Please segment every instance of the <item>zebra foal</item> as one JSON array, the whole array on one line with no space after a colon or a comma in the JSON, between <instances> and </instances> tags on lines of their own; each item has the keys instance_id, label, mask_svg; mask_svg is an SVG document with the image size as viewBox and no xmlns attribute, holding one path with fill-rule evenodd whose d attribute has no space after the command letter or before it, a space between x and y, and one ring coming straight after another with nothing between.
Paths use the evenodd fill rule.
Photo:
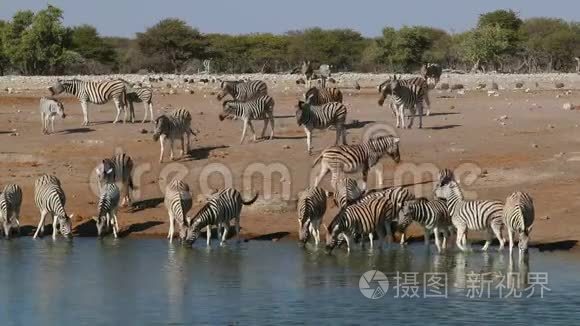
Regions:
<instances>
[{"instance_id":1,"label":"zebra foal","mask_svg":"<svg viewBox=\"0 0 580 326\"><path fill-rule=\"evenodd\" d=\"M127 89L127 104L129 108L129 117L133 123L135 120L135 116L134 103L143 103L144 109L144 117L142 123L147 122L148 112L150 116L150 121L154 121L152 98L153 92L151 87L138 86L125 82Z\"/></svg>"},{"instance_id":2,"label":"zebra foal","mask_svg":"<svg viewBox=\"0 0 580 326\"><path fill-rule=\"evenodd\" d=\"M119 183L123 192L123 196L121 206L130 205L132 202L131 193L135 188L132 178L134 163L131 157L124 153L120 153L109 158L102 160L95 169L100 189L108 183Z\"/></svg>"},{"instance_id":3,"label":"zebra foal","mask_svg":"<svg viewBox=\"0 0 580 326\"><path fill-rule=\"evenodd\" d=\"M173 180L166 186L165 191L164 204L168 212L170 226L167 238L172 242L175 230L175 224L176 222L179 229L180 237L183 237L184 231L184 226L186 223L186 215L192 207L192 197L189 185L180 180Z\"/></svg>"},{"instance_id":4,"label":"zebra foal","mask_svg":"<svg viewBox=\"0 0 580 326\"><path fill-rule=\"evenodd\" d=\"M21 187L15 184L10 184L5 186L3 190L0 194L0 221L5 238L10 238L13 228L16 228L18 234L20 230L19 217L22 200L22 191Z\"/></svg>"},{"instance_id":5,"label":"zebra foal","mask_svg":"<svg viewBox=\"0 0 580 326\"><path fill-rule=\"evenodd\" d=\"M119 229L117 214L120 200L120 193L119 189L115 183L106 183L101 189L98 205L97 204L98 214L92 218L96 223L98 237L100 237L111 228L115 239L118 237Z\"/></svg>"},{"instance_id":6,"label":"zebra foal","mask_svg":"<svg viewBox=\"0 0 580 326\"><path fill-rule=\"evenodd\" d=\"M334 125L336 131L335 146L337 146L340 138L343 145L346 145L346 131L345 124L347 112L347 108L344 104L336 102L327 103L320 106L315 106L299 100L295 113L298 126L303 126L307 137L307 150L309 154L311 154L312 148L311 144L312 130L317 129L326 129Z\"/></svg>"},{"instance_id":7,"label":"zebra foal","mask_svg":"<svg viewBox=\"0 0 580 326\"><path fill-rule=\"evenodd\" d=\"M508 231L510 253L512 252L514 243L514 233L518 233L519 241L518 245L520 252L525 252L528 248L529 237L531 232L535 216L534 206L532 197L528 194L523 192L515 192L507 197L503 213L503 219Z\"/></svg>"},{"instance_id":8,"label":"zebra foal","mask_svg":"<svg viewBox=\"0 0 580 326\"><path fill-rule=\"evenodd\" d=\"M251 120L264 120L264 124L260 138L264 138L266 129L269 122L271 131L269 139L273 139L274 135L274 117L273 112L275 103L273 98L267 95L265 95L246 102L233 100L223 102L223 111L219 116L220 121L223 121L226 117L231 116L242 119L244 124L240 143L241 145L244 141L248 125L249 125L253 135L254 142L257 141L255 131Z\"/></svg>"},{"instance_id":9,"label":"zebra foal","mask_svg":"<svg viewBox=\"0 0 580 326\"><path fill-rule=\"evenodd\" d=\"M405 85L394 76L390 84L392 102L391 104L396 112L397 122L396 124L397 128L409 129L412 127L416 113L416 108L418 108L419 122L419 128L422 128L423 104L423 100L419 86L413 84ZM409 124L405 125L405 111L411 112L407 119Z\"/></svg>"},{"instance_id":10,"label":"zebra foal","mask_svg":"<svg viewBox=\"0 0 580 326\"><path fill-rule=\"evenodd\" d=\"M64 107L62 103L56 99L52 98L45 97L41 97L39 103L40 115L41 113L42 133L44 134L48 134L48 127L50 122L51 128L51 133L55 133L54 126L54 121L57 116L65 120L66 116L64 111Z\"/></svg>"},{"instance_id":11,"label":"zebra foal","mask_svg":"<svg viewBox=\"0 0 580 326\"><path fill-rule=\"evenodd\" d=\"M297 207L298 214L299 234L299 239L302 243L306 243L310 234L313 235L316 245L318 245L320 241L320 227L324 215L326 211L327 198L332 195L332 194L319 187L311 187L301 192L299 195Z\"/></svg>"},{"instance_id":12,"label":"zebra foal","mask_svg":"<svg viewBox=\"0 0 580 326\"><path fill-rule=\"evenodd\" d=\"M196 135L191 127L192 116L186 109L177 109L168 114L164 114L156 118L155 123L155 127L153 137L153 141L160 141L160 155L159 162L162 163L165 150L164 145L165 139L169 138L170 144L170 160L174 159L173 145L175 140L179 139L182 145L181 156L185 155L189 152L190 146L190 135ZM185 138L187 138L187 145L185 142Z\"/></svg>"}]
</instances>

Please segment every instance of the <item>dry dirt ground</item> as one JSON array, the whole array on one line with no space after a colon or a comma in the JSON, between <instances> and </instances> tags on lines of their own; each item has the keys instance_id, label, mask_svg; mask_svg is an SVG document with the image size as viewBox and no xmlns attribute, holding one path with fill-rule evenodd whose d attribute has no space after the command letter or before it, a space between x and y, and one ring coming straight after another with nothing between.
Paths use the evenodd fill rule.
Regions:
<instances>
[{"instance_id":1,"label":"dry dirt ground","mask_svg":"<svg viewBox=\"0 0 580 326\"><path fill-rule=\"evenodd\" d=\"M21 217L24 232L30 234L35 228L39 214L33 202L33 182L41 173L54 173L61 179L67 196L67 212L76 214L73 220L78 236L94 236L96 231L90 217L96 213L96 196L89 185L91 172L99 161L120 149L131 155L136 163L138 174L134 177L138 188L133 207L121 209L119 219L123 235L164 237L168 231L167 214L162 202L162 187L173 172L185 173L185 179L191 186L195 197L209 190L204 185L207 180L210 188L222 186L224 180L215 173L207 177L205 173L223 164L232 175L234 186L244 191L246 199L255 190L270 193L272 198L266 200L262 195L257 203L243 209L241 221L242 236L248 239L295 238L297 231L295 204L296 193L305 188L308 183L313 161L320 151L334 142L334 131L314 131L314 157L307 154L304 133L294 118L295 104L300 92L275 91L276 138L252 143L250 130L245 143L240 146L241 122L230 120L219 122L220 105L211 92L198 92L194 94L154 95L156 116L164 106L186 107L193 114L193 127L201 130L187 157L173 162L158 163L159 144L152 140L152 124L112 124L114 108L112 103L90 107L91 120L95 123L81 128L82 114L77 100L71 97L63 97L68 116L65 121L56 121L57 133L49 136L41 135L38 108L38 96L46 94L40 91L0 96L0 184L17 183L23 187L24 199ZM556 98L562 91L534 91L530 92L503 90L498 97L489 97L485 91L468 91L464 94L431 91L432 115L424 118L424 129L398 130L401 140L402 165L397 166L388 158L383 159L383 185L410 184L418 195L431 196L431 175L418 173L423 169L447 167L476 172L477 180L465 180L464 188L471 197L504 200L511 191L522 190L532 194L536 207L536 220L532 234L533 242L544 248L573 246L580 237L580 186L580 111L561 109L564 102L580 103L580 91ZM358 142L365 131L378 124L394 124L391 112L377 105L378 94L375 89L367 88L360 91L345 91L345 102L349 107L348 120L355 120L348 132L348 143ZM245 181L243 175L248 167L256 167L255 163L281 163L289 170L289 176L267 175L263 178L255 174ZM326 223L333 217L334 209L330 209L325 218ZM139 103L136 107L138 119L144 114ZM262 122L255 122L257 133L262 129ZM285 187L290 187L289 198L284 198ZM328 176L321 185L329 188ZM413 171L400 177L402 169ZM192 208L191 215L197 210L199 204ZM369 187L375 186L374 175Z\"/></svg>"}]
</instances>

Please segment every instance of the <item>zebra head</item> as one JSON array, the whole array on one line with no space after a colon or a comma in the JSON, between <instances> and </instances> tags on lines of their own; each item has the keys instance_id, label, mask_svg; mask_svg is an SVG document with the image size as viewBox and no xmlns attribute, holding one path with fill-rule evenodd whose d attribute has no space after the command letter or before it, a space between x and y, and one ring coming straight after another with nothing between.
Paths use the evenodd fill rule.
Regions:
<instances>
[{"instance_id":1,"label":"zebra head","mask_svg":"<svg viewBox=\"0 0 580 326\"><path fill-rule=\"evenodd\" d=\"M70 239L71 237L72 239L72 225L71 220L72 214L70 217L66 215L62 216L57 216L57 221L60 233L65 237Z\"/></svg>"},{"instance_id":2,"label":"zebra head","mask_svg":"<svg viewBox=\"0 0 580 326\"><path fill-rule=\"evenodd\" d=\"M378 91L381 95L381 96L378 101L378 106L383 106L384 103L388 95L392 94L391 84L390 86L391 79L389 78L388 80L382 83L377 87Z\"/></svg>"},{"instance_id":3,"label":"zebra head","mask_svg":"<svg viewBox=\"0 0 580 326\"><path fill-rule=\"evenodd\" d=\"M312 103L312 99L318 97L320 92L318 88L316 87L310 87L312 88L308 89L304 95L304 99L306 103L310 104Z\"/></svg>"},{"instance_id":4,"label":"zebra head","mask_svg":"<svg viewBox=\"0 0 580 326\"><path fill-rule=\"evenodd\" d=\"M455 177L453 171L447 168L442 168L444 169L440 169L438 173L438 178L436 182L435 180L434 191L439 187L443 186L451 181L455 181Z\"/></svg>"},{"instance_id":5,"label":"zebra head","mask_svg":"<svg viewBox=\"0 0 580 326\"><path fill-rule=\"evenodd\" d=\"M153 139L154 141L158 141L158 140L162 134L167 133L170 127L170 122L169 118L165 115L160 115L162 116L157 117L155 121L155 126L153 135Z\"/></svg>"},{"instance_id":6,"label":"zebra head","mask_svg":"<svg viewBox=\"0 0 580 326\"><path fill-rule=\"evenodd\" d=\"M529 235L532 229L533 225L531 225L526 229L520 230L519 235L519 240L518 245L520 252L525 253L528 251Z\"/></svg>"},{"instance_id":7,"label":"zebra head","mask_svg":"<svg viewBox=\"0 0 580 326\"><path fill-rule=\"evenodd\" d=\"M310 104L306 102L300 100L297 105L295 114L298 126L301 126L303 123L303 117L305 113L305 110L307 110L310 108Z\"/></svg>"},{"instance_id":8,"label":"zebra head","mask_svg":"<svg viewBox=\"0 0 580 326\"><path fill-rule=\"evenodd\" d=\"M181 239L183 244L190 246L194 244L196 240L200 237L202 228L199 224L199 219L195 220L191 223L192 224L182 226L184 227L180 231L180 237ZM206 227L210 227L209 225Z\"/></svg>"},{"instance_id":9,"label":"zebra head","mask_svg":"<svg viewBox=\"0 0 580 326\"><path fill-rule=\"evenodd\" d=\"M220 83L220 87L221 91L217 94L217 100L221 101L223 98L229 94L235 97L235 85L239 82L235 81L223 81Z\"/></svg>"},{"instance_id":10,"label":"zebra head","mask_svg":"<svg viewBox=\"0 0 580 326\"><path fill-rule=\"evenodd\" d=\"M74 93L73 88L75 88L76 84L78 80L74 79L70 80L65 80L57 79L57 80L53 86L48 87L48 91L50 92L52 96L60 94L64 92Z\"/></svg>"},{"instance_id":11,"label":"zebra head","mask_svg":"<svg viewBox=\"0 0 580 326\"><path fill-rule=\"evenodd\" d=\"M223 112L219 114L219 120L222 121L226 118L231 114L235 112L233 112L235 109L235 101L233 100L227 100L222 103L223 111Z\"/></svg>"},{"instance_id":12,"label":"zebra head","mask_svg":"<svg viewBox=\"0 0 580 326\"><path fill-rule=\"evenodd\" d=\"M113 162L109 159L105 159L97 166L96 171L97 177L99 181L101 184L106 183L110 183L115 181L115 166Z\"/></svg>"},{"instance_id":13,"label":"zebra head","mask_svg":"<svg viewBox=\"0 0 580 326\"><path fill-rule=\"evenodd\" d=\"M392 158L395 163L400 163L400 153L399 148L400 138L391 136L378 136L380 137L373 138L368 141L368 144L371 150L381 156L386 153Z\"/></svg>"},{"instance_id":14,"label":"zebra head","mask_svg":"<svg viewBox=\"0 0 580 326\"><path fill-rule=\"evenodd\" d=\"M106 231L108 226L108 222L106 216L94 216L93 219L95 221L97 229L97 233L98 237L102 237Z\"/></svg>"},{"instance_id":15,"label":"zebra head","mask_svg":"<svg viewBox=\"0 0 580 326\"><path fill-rule=\"evenodd\" d=\"M455 195L456 197L463 198L461 191L457 182L453 180L450 181L437 187L436 188L434 192L435 197L442 199L448 200Z\"/></svg>"},{"instance_id":16,"label":"zebra head","mask_svg":"<svg viewBox=\"0 0 580 326\"><path fill-rule=\"evenodd\" d=\"M403 203L399 211L398 218L396 221L398 226L399 225L406 225L411 224L414 210L414 205L412 205L412 201L408 201Z\"/></svg>"},{"instance_id":17,"label":"zebra head","mask_svg":"<svg viewBox=\"0 0 580 326\"><path fill-rule=\"evenodd\" d=\"M310 219L306 218L307 219L301 219L299 220L300 224L299 237L299 241L304 244L308 241L308 238L310 234L310 226L311 224Z\"/></svg>"},{"instance_id":18,"label":"zebra head","mask_svg":"<svg viewBox=\"0 0 580 326\"><path fill-rule=\"evenodd\" d=\"M338 244L340 240L340 234L344 231L341 225L340 220L345 217L346 209L342 207L334 218L329 226L325 226L326 232L326 250L330 253Z\"/></svg>"}]
</instances>

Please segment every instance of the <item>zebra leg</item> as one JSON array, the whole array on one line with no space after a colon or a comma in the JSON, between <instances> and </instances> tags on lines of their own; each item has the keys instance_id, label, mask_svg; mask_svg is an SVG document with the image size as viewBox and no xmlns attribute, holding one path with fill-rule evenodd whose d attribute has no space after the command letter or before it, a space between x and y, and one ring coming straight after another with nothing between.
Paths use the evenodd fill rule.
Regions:
<instances>
[{"instance_id":1,"label":"zebra leg","mask_svg":"<svg viewBox=\"0 0 580 326\"><path fill-rule=\"evenodd\" d=\"M153 104L151 103L148 104L149 108L150 116L150 121L154 121L153 108Z\"/></svg>"},{"instance_id":2,"label":"zebra leg","mask_svg":"<svg viewBox=\"0 0 580 326\"><path fill-rule=\"evenodd\" d=\"M341 128L342 140L342 144L345 145L347 144L346 137L346 129L344 125L342 125Z\"/></svg>"},{"instance_id":3,"label":"zebra leg","mask_svg":"<svg viewBox=\"0 0 580 326\"><path fill-rule=\"evenodd\" d=\"M416 114L415 105L412 105L408 108L409 114L407 118L408 123L407 128L407 129L411 129L413 125L415 116Z\"/></svg>"},{"instance_id":4,"label":"zebra leg","mask_svg":"<svg viewBox=\"0 0 580 326\"><path fill-rule=\"evenodd\" d=\"M321 169L319 175L315 180L314 185L314 187L317 187L320 182L321 182L324 177L330 170L328 166L327 166L323 163L321 167Z\"/></svg>"},{"instance_id":5,"label":"zebra leg","mask_svg":"<svg viewBox=\"0 0 580 326\"><path fill-rule=\"evenodd\" d=\"M426 105L427 109L426 115L429 116L430 116L430 101L428 93L429 93L428 90L427 90L424 95L423 99Z\"/></svg>"},{"instance_id":6,"label":"zebra leg","mask_svg":"<svg viewBox=\"0 0 580 326\"><path fill-rule=\"evenodd\" d=\"M270 127L271 129L270 140L272 140L274 136L274 131L275 127L273 113L270 117Z\"/></svg>"},{"instance_id":7,"label":"zebra leg","mask_svg":"<svg viewBox=\"0 0 580 326\"><path fill-rule=\"evenodd\" d=\"M311 142L311 136L312 132L309 128L305 127L304 128L306 134L307 140L307 151L309 154L309 155L313 154L310 152L312 151Z\"/></svg>"},{"instance_id":8,"label":"zebra leg","mask_svg":"<svg viewBox=\"0 0 580 326\"><path fill-rule=\"evenodd\" d=\"M370 244L370 249L374 249L373 248L374 242L373 244L374 235L372 231L368 236ZM361 238L361 243L363 243L362 239Z\"/></svg>"},{"instance_id":9,"label":"zebra leg","mask_svg":"<svg viewBox=\"0 0 580 326\"><path fill-rule=\"evenodd\" d=\"M56 214L53 214L53 219L52 228L53 226L52 239L55 240L56 240L57 234L57 224L58 220Z\"/></svg>"},{"instance_id":10,"label":"zebra leg","mask_svg":"<svg viewBox=\"0 0 580 326\"><path fill-rule=\"evenodd\" d=\"M502 251L504 247L505 241L502 236L501 232L502 226L502 224L492 224L492 230L499 242L499 246L498 251Z\"/></svg>"},{"instance_id":11,"label":"zebra leg","mask_svg":"<svg viewBox=\"0 0 580 326\"><path fill-rule=\"evenodd\" d=\"M118 122L120 116L121 110L120 103L118 99L115 99L113 100L117 111L116 116L113 122L114 124Z\"/></svg>"},{"instance_id":12,"label":"zebra leg","mask_svg":"<svg viewBox=\"0 0 580 326\"><path fill-rule=\"evenodd\" d=\"M209 248L210 245L211 237L211 226L209 223L206 227L206 244Z\"/></svg>"},{"instance_id":13,"label":"zebra leg","mask_svg":"<svg viewBox=\"0 0 580 326\"><path fill-rule=\"evenodd\" d=\"M245 138L246 133L248 124L248 120L246 117L243 122L243 126L242 135L240 140L240 144L243 144L243 142Z\"/></svg>"},{"instance_id":14,"label":"zebra leg","mask_svg":"<svg viewBox=\"0 0 580 326\"><path fill-rule=\"evenodd\" d=\"M169 229L167 237L169 240L171 244L174 233L174 218L172 213L170 211L169 216L169 220L170 226L169 224Z\"/></svg>"},{"instance_id":15,"label":"zebra leg","mask_svg":"<svg viewBox=\"0 0 580 326\"><path fill-rule=\"evenodd\" d=\"M161 163L163 162L164 150L165 152L164 144L166 137L164 134L161 134L159 139L160 145L160 155L159 162Z\"/></svg>"},{"instance_id":16,"label":"zebra leg","mask_svg":"<svg viewBox=\"0 0 580 326\"><path fill-rule=\"evenodd\" d=\"M45 116L43 112L41 112L41 122L42 128L41 126L41 131L44 135L46 133L45 130Z\"/></svg>"},{"instance_id":17,"label":"zebra leg","mask_svg":"<svg viewBox=\"0 0 580 326\"><path fill-rule=\"evenodd\" d=\"M45 220L47 213L47 211L41 211L41 214L39 223L37 228L34 234L33 238L37 238L39 233L41 230L44 231L44 226ZM43 235L42 233L41 236Z\"/></svg>"},{"instance_id":18,"label":"zebra leg","mask_svg":"<svg viewBox=\"0 0 580 326\"><path fill-rule=\"evenodd\" d=\"M54 125L55 116L54 115L51 119L51 133L54 133L55 132Z\"/></svg>"},{"instance_id":19,"label":"zebra leg","mask_svg":"<svg viewBox=\"0 0 580 326\"><path fill-rule=\"evenodd\" d=\"M264 119L263 129L262 130L261 134L260 139L264 139L265 137L265 132L270 120L268 119Z\"/></svg>"},{"instance_id":20,"label":"zebra leg","mask_svg":"<svg viewBox=\"0 0 580 326\"><path fill-rule=\"evenodd\" d=\"M240 243L240 219L239 215L238 215L235 220L236 235L236 239L237 243ZM224 234L224 239L226 239L225 235Z\"/></svg>"},{"instance_id":21,"label":"zebra leg","mask_svg":"<svg viewBox=\"0 0 580 326\"><path fill-rule=\"evenodd\" d=\"M88 126L89 124L88 107L88 106L87 102L83 101L82 100L81 105L83 113L83 116L84 120L82 125L84 126Z\"/></svg>"},{"instance_id":22,"label":"zebra leg","mask_svg":"<svg viewBox=\"0 0 580 326\"><path fill-rule=\"evenodd\" d=\"M311 221L311 225L312 229L311 232L315 240L315 245L318 246L320 242L320 229L321 219L319 219L312 223Z\"/></svg>"},{"instance_id":23,"label":"zebra leg","mask_svg":"<svg viewBox=\"0 0 580 326\"><path fill-rule=\"evenodd\" d=\"M405 232L403 231L401 234L400 241L400 245L403 246L405 244L406 236Z\"/></svg>"},{"instance_id":24,"label":"zebra leg","mask_svg":"<svg viewBox=\"0 0 580 326\"><path fill-rule=\"evenodd\" d=\"M465 252L468 249L464 246L463 241L464 237L466 232L465 227L457 227L457 231L456 242L457 247L461 250Z\"/></svg>"},{"instance_id":25,"label":"zebra leg","mask_svg":"<svg viewBox=\"0 0 580 326\"><path fill-rule=\"evenodd\" d=\"M174 161L174 139L170 137L169 141L170 145L170 160Z\"/></svg>"},{"instance_id":26,"label":"zebra leg","mask_svg":"<svg viewBox=\"0 0 580 326\"><path fill-rule=\"evenodd\" d=\"M255 130L251 121L250 119L248 122L248 123L253 134L253 141L256 142L257 140L257 139L256 135Z\"/></svg>"},{"instance_id":27,"label":"zebra leg","mask_svg":"<svg viewBox=\"0 0 580 326\"><path fill-rule=\"evenodd\" d=\"M423 104L421 103L417 103L417 111L419 119L419 128L422 129L422 125L423 109Z\"/></svg>"},{"instance_id":28,"label":"zebra leg","mask_svg":"<svg viewBox=\"0 0 580 326\"><path fill-rule=\"evenodd\" d=\"M441 252L441 244L439 236L439 229L436 227L433 229L434 233L435 244L438 251L439 252Z\"/></svg>"},{"instance_id":29,"label":"zebra leg","mask_svg":"<svg viewBox=\"0 0 580 326\"><path fill-rule=\"evenodd\" d=\"M488 229L486 232L486 240L484 246L482 247L482 251L487 251L491 243L492 239L492 231Z\"/></svg>"},{"instance_id":30,"label":"zebra leg","mask_svg":"<svg viewBox=\"0 0 580 326\"><path fill-rule=\"evenodd\" d=\"M514 244L513 237L514 239L514 232L509 226L508 228L509 246L510 255L512 253Z\"/></svg>"}]
</instances>

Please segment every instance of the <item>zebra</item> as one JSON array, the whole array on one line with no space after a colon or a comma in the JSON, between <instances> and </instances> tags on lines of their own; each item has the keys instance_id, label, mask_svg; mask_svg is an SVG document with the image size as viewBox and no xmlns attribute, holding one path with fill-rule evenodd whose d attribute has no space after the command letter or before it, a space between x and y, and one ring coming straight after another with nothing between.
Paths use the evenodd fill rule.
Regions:
<instances>
[{"instance_id":1,"label":"zebra","mask_svg":"<svg viewBox=\"0 0 580 326\"><path fill-rule=\"evenodd\" d=\"M396 124L397 128L409 129L413 126L414 118L416 113L415 109L418 108L419 120L419 128L422 128L423 104L423 100L421 94L420 87L414 84L404 85L394 76L390 84L391 94L392 100L391 105L394 109L396 113L397 122ZM410 111L410 115L407 119L409 123L405 126L404 118L406 109Z\"/></svg>"},{"instance_id":2,"label":"zebra","mask_svg":"<svg viewBox=\"0 0 580 326\"><path fill-rule=\"evenodd\" d=\"M192 207L192 196L190 192L190 188L188 184L180 180L174 179L166 186L165 191L164 203L168 213L170 226L167 238L172 242L175 230L174 224L176 223L179 229L180 237L183 232L184 225L186 224L186 215Z\"/></svg>"},{"instance_id":3,"label":"zebra","mask_svg":"<svg viewBox=\"0 0 580 326\"><path fill-rule=\"evenodd\" d=\"M98 215L92 218L96 223L97 233L100 238L107 229L111 228L115 239L118 237L119 229L117 214L120 198L120 193L119 189L115 183L106 183L101 189L101 193L98 204Z\"/></svg>"},{"instance_id":4,"label":"zebra","mask_svg":"<svg viewBox=\"0 0 580 326\"><path fill-rule=\"evenodd\" d=\"M260 80L251 80L249 81L222 81L220 85L221 92L217 94L217 98L220 102L227 94L231 95L234 100L243 101L247 101L263 96L267 95L267 86L265 82Z\"/></svg>"},{"instance_id":5,"label":"zebra","mask_svg":"<svg viewBox=\"0 0 580 326\"><path fill-rule=\"evenodd\" d=\"M332 172L332 184L335 184L338 179L338 175L343 172L350 173L358 170L362 170L363 180L366 184L368 175L368 171L381 159L384 154L388 154L393 159L395 163L400 163L400 158L399 147L400 139L392 136L380 136L356 145L349 145L335 146L325 149L315 161L313 166L316 166L320 161L321 167L319 175L315 181L314 186L318 186L323 177L330 171Z\"/></svg>"},{"instance_id":6,"label":"zebra","mask_svg":"<svg viewBox=\"0 0 580 326\"><path fill-rule=\"evenodd\" d=\"M218 238L220 238L220 245L224 245L227 236L230 220L235 220L235 224L237 241L239 242L240 230L240 216L242 205L252 205L257 199L259 194L257 192L254 197L247 201L244 201L239 191L232 188L226 188L216 192L196 214L193 218L186 219L187 227L184 238L184 242L190 245L194 243L200 235L202 229L205 227L207 236L207 246L210 246L211 232L211 226L214 225L218 226ZM220 227L224 227L223 236L220 232Z\"/></svg>"},{"instance_id":7,"label":"zebra","mask_svg":"<svg viewBox=\"0 0 580 326\"><path fill-rule=\"evenodd\" d=\"M39 103L39 108L41 116L42 130L43 135L48 133L49 120L51 127L51 132L54 133L54 119L58 116L63 119L67 118L66 117L63 104L58 100L54 98L48 97L41 97Z\"/></svg>"},{"instance_id":8,"label":"zebra","mask_svg":"<svg viewBox=\"0 0 580 326\"><path fill-rule=\"evenodd\" d=\"M441 199L429 200L425 198L419 198L417 199L408 201L404 203L400 211L398 221L399 225L407 225L414 221L421 225L424 230L424 237L425 245L429 246L429 233L434 232L435 242L438 252L446 248L447 240L449 236L449 230L452 226L452 224L447 207L446 201ZM443 232L443 241L441 244L439 237L439 232Z\"/></svg>"},{"instance_id":9,"label":"zebra","mask_svg":"<svg viewBox=\"0 0 580 326\"><path fill-rule=\"evenodd\" d=\"M500 201L484 200L464 200L462 192L457 182L452 180L442 186L437 188L435 192L436 197L441 198L446 200L449 213L451 216L453 224L457 230L457 235L456 239L457 247L464 251L468 251L466 236L468 230L487 230L487 235L485 244L481 250L486 251L491 243L492 231L499 241L500 245L499 250L503 249L504 244L504 240L501 234L501 230L503 226L503 208L504 204Z\"/></svg>"},{"instance_id":10,"label":"zebra","mask_svg":"<svg viewBox=\"0 0 580 326\"><path fill-rule=\"evenodd\" d=\"M310 87L304 95L304 99L308 104L319 106L328 103L333 102L337 102L342 103L343 99L343 95L341 91L337 88L326 88Z\"/></svg>"},{"instance_id":11,"label":"zebra","mask_svg":"<svg viewBox=\"0 0 580 326\"><path fill-rule=\"evenodd\" d=\"M390 215L393 208L392 202L384 198L374 198L368 201L357 203L340 210L329 225L326 228L326 249L330 252L336 247L342 238L347 242L347 250L350 251L351 244L355 235L368 235L370 242L370 248L373 248L374 233L377 233L379 242L382 248L385 234L384 225L384 216ZM361 238L361 246L365 242Z\"/></svg>"},{"instance_id":12,"label":"zebra","mask_svg":"<svg viewBox=\"0 0 580 326\"><path fill-rule=\"evenodd\" d=\"M190 135L196 135L196 134L191 127L191 122L192 118L190 113L184 109L177 109L168 114L164 114L156 118L155 123L155 127L153 137L153 141L160 141L160 157L159 162L162 163L165 149L164 148L164 142L166 138L169 138L170 144L170 159L174 160L173 145L175 139L180 139L182 147L181 157L182 156L189 152L190 140ZM184 135L187 137L187 145L185 142Z\"/></svg>"},{"instance_id":13,"label":"zebra","mask_svg":"<svg viewBox=\"0 0 580 326\"><path fill-rule=\"evenodd\" d=\"M411 88L417 92L416 96L422 99L427 109L426 115L429 116L430 112L429 86L425 78L421 77L412 77L414 78L403 79L399 79L401 85L408 87L411 85L416 85ZM387 96L392 94L391 81L392 83L393 78L389 78L389 79L382 83L378 86L378 90L381 95L378 101L378 105L382 106ZM395 117L397 117L394 105L393 105L391 101L391 108Z\"/></svg>"},{"instance_id":14,"label":"zebra","mask_svg":"<svg viewBox=\"0 0 580 326\"><path fill-rule=\"evenodd\" d=\"M0 194L0 219L5 237L8 239L11 235L12 228L16 228L18 233L20 233L20 225L19 221L20 211L22 200L22 191L21 187L15 184L10 184L5 186L3 190Z\"/></svg>"},{"instance_id":15,"label":"zebra","mask_svg":"<svg viewBox=\"0 0 580 326\"><path fill-rule=\"evenodd\" d=\"M324 104L321 106L315 106L299 100L295 114L298 126L303 126L307 137L307 150L310 155L312 151L311 140L312 129L325 129L334 126L336 130L335 146L337 146L340 139L342 139L342 144L346 146L346 131L345 124L347 112L347 108L344 104L336 102L332 102Z\"/></svg>"},{"instance_id":16,"label":"zebra","mask_svg":"<svg viewBox=\"0 0 580 326\"><path fill-rule=\"evenodd\" d=\"M265 137L265 132L269 122L271 131L269 140L273 139L274 135L274 117L273 112L275 103L273 98L267 95L265 95L246 102L233 100L223 101L223 111L219 116L220 121L222 121L228 116L232 116L242 119L244 124L240 144L242 144L245 138L248 124L249 125L254 136L254 141L257 140L254 128L251 120L264 120L264 126L261 134L261 138Z\"/></svg>"},{"instance_id":17,"label":"zebra","mask_svg":"<svg viewBox=\"0 0 580 326\"><path fill-rule=\"evenodd\" d=\"M56 240L57 232L58 231L64 236L68 238L72 237L71 226L71 219L73 215L69 217L65 210L66 197L60 185L60 181L56 182L59 179L46 175L43 176L35 181L35 202L36 206L40 211L40 220L37 228L34 234L33 238L37 238L39 234L43 236L46 216L50 214L53 219L53 232L52 237Z\"/></svg>"},{"instance_id":18,"label":"zebra","mask_svg":"<svg viewBox=\"0 0 580 326\"><path fill-rule=\"evenodd\" d=\"M342 178L339 178L334 186L334 199L336 206L342 209L355 202L362 197L365 192L366 188L366 183L363 182L363 184L359 186L359 182L351 178L346 177Z\"/></svg>"},{"instance_id":19,"label":"zebra","mask_svg":"<svg viewBox=\"0 0 580 326\"><path fill-rule=\"evenodd\" d=\"M134 163L131 157L124 153L119 153L109 158L102 160L95 169L100 188L109 183L120 183L123 192L123 196L121 206L130 205L132 202L131 193L135 188L132 178Z\"/></svg>"},{"instance_id":20,"label":"zebra","mask_svg":"<svg viewBox=\"0 0 580 326\"><path fill-rule=\"evenodd\" d=\"M319 66L319 69L314 69L310 61L303 61L301 68L301 72L305 79L306 83L305 82L307 88L311 88L312 80L319 79L320 85L323 89L326 85L326 81L328 77L329 78L331 74L329 65L325 64Z\"/></svg>"},{"instance_id":21,"label":"zebra","mask_svg":"<svg viewBox=\"0 0 580 326\"><path fill-rule=\"evenodd\" d=\"M121 110L125 112L123 122L126 122L127 116L126 104L127 100L126 95L126 86L124 81L120 79L101 81L84 81L76 79L60 80L59 78L54 85L48 88L49 92L54 96L65 92L76 96L81 105L84 119L83 122L84 127L89 125L88 108L88 103L100 105L104 104L112 99L117 110L117 113L113 124L118 122Z\"/></svg>"},{"instance_id":22,"label":"zebra","mask_svg":"<svg viewBox=\"0 0 580 326\"><path fill-rule=\"evenodd\" d=\"M141 123L147 122L148 112L150 115L150 121L154 120L153 108L152 99L153 92L151 87L137 86L126 82L127 92L127 104L129 108L129 115L132 122L134 122L135 118L134 103L143 103L144 107L144 117Z\"/></svg>"},{"instance_id":23,"label":"zebra","mask_svg":"<svg viewBox=\"0 0 580 326\"><path fill-rule=\"evenodd\" d=\"M329 192L328 192L321 188L317 187L310 187L299 194L297 207L299 228L299 239L302 243L306 243L310 234L313 235L316 245L318 245L320 241L320 227L324 215L326 211L327 198L333 195Z\"/></svg>"},{"instance_id":24,"label":"zebra","mask_svg":"<svg viewBox=\"0 0 580 326\"><path fill-rule=\"evenodd\" d=\"M440 65L438 64L431 63L427 63L422 65L420 72L422 77L429 83L430 80L434 81L432 82L433 86L435 86L439 81L442 74L442 69Z\"/></svg>"},{"instance_id":25,"label":"zebra","mask_svg":"<svg viewBox=\"0 0 580 326\"><path fill-rule=\"evenodd\" d=\"M523 192L515 192L507 197L504 208L503 219L508 231L510 253L512 252L514 240L514 233L518 232L519 241L518 246L521 253L526 252L528 248L529 236L533 226L534 218L534 206L532 197L528 194Z\"/></svg>"}]
</instances>

